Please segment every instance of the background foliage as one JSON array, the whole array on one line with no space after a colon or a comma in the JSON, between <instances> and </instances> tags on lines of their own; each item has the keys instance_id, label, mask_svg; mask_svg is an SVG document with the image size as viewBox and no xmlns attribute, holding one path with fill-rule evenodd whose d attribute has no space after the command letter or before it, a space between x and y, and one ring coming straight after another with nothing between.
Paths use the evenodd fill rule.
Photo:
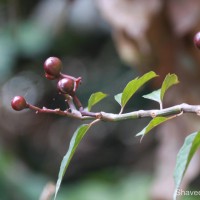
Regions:
<instances>
[{"instance_id":1,"label":"background foliage","mask_svg":"<svg viewBox=\"0 0 200 200\"><path fill-rule=\"evenodd\" d=\"M61 96L57 95L55 83L45 79L43 74L43 61L50 56L57 56L61 58L64 64L64 72L76 76L83 76L83 82L77 94L86 106L91 93L101 91L110 95L103 103L95 106L94 110L103 110L109 112L118 112L119 106L113 101L113 96L123 89L127 82L147 71L154 70L160 75L159 79L143 89L142 93L148 93L151 88L155 89L160 88L161 82L167 73L174 72L180 77L181 85L177 87L177 91L173 91L165 103L166 105L183 102L198 103L199 68L200 58L198 53L192 45L192 37L199 28L199 1L191 0L184 3L180 0L164 2L152 0L150 8L145 0L140 1L116 1L119 9L123 7L122 11L116 10L105 0L94 1L88 0L59 1L41 0L34 1L16 0L0 1L0 126L0 199L4 200L11 199L15 200L32 199L38 199L43 188L47 182L57 180L57 174L62 158L68 147L71 136L80 122L70 119L48 115L36 115L28 110L18 114L10 108L10 101L14 95L24 95L29 103L52 108L65 108L65 104ZM100 196L106 199L132 199L133 195L142 200L149 198L150 189L154 176L151 175L155 164L156 147L159 140L155 134L145 138L141 145L135 135L148 122L144 120L138 120L133 123L123 122L115 124L98 124L94 133L92 129L80 145L65 177L64 185L59 198L64 199L67 194L72 199L87 199ZM130 111L148 108L157 105L144 99L137 93L133 101L128 103L125 111ZM190 131L197 126L196 119L188 122ZM128 18L124 18L124 13L131 13ZM130 9L130 2L135 5Z\"/></svg>"}]
</instances>

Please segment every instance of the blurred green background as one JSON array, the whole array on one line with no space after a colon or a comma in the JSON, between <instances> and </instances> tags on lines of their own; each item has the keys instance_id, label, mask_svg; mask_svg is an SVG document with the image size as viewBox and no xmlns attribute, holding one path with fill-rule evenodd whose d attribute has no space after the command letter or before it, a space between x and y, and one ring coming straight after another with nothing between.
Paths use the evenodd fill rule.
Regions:
<instances>
[{"instance_id":1,"label":"blurred green background","mask_svg":"<svg viewBox=\"0 0 200 200\"><path fill-rule=\"evenodd\" d=\"M77 77L82 76L83 82L77 93L83 105L87 106L87 100L93 92L101 91L106 93L110 96L95 107L94 111L102 110L115 113L119 112L119 106L114 100L114 95L122 91L127 82L139 75L149 67L158 63L155 58L154 62L143 52L138 56L138 52L133 55L130 63L130 56L125 56L126 48L120 53L120 45L116 44L116 38L112 27L103 17L95 1L85 0L60 0L56 1L48 0L27 1L23 0L0 0L0 7L0 200L32 200L39 199L45 185L52 182L56 182L61 160L67 150L71 136L81 122L76 120L52 115L38 115L31 111L16 112L11 109L10 104L12 98L16 95L23 95L29 103L42 107L66 109L64 99L57 93L55 81L45 80L43 69L43 63L49 56L57 56L63 61L63 72ZM150 190L153 178L153 171L157 141L154 134L145 138L141 145L138 138L135 138L135 134L142 129L147 120L136 120L117 123L101 123L91 129L81 143L70 165L58 195L58 200L129 200L133 199L144 200L150 199ZM153 103L141 98L142 94L146 94L155 87L151 85L142 89L127 106L126 111L130 111L155 107ZM137 68L138 58L150 65L143 69Z\"/></svg>"}]
</instances>

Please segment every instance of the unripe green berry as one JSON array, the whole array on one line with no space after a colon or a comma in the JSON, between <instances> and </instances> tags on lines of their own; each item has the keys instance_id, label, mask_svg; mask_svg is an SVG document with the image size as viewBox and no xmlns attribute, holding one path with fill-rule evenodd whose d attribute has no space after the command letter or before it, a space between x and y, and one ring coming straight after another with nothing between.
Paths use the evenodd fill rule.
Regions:
<instances>
[{"instance_id":1,"label":"unripe green berry","mask_svg":"<svg viewBox=\"0 0 200 200\"><path fill-rule=\"evenodd\" d=\"M59 81L57 85L57 87L59 91L60 92L64 94L68 94L72 95L74 92L74 80L69 78L64 78L60 80Z\"/></svg>"},{"instance_id":2,"label":"unripe green berry","mask_svg":"<svg viewBox=\"0 0 200 200\"><path fill-rule=\"evenodd\" d=\"M25 99L23 98L25 97L20 96L16 96L12 99L11 104L12 108L17 111L23 110L23 109L27 108L27 104Z\"/></svg>"},{"instance_id":3,"label":"unripe green berry","mask_svg":"<svg viewBox=\"0 0 200 200\"><path fill-rule=\"evenodd\" d=\"M194 43L197 48L200 49L200 32L197 32L194 37Z\"/></svg>"},{"instance_id":4,"label":"unripe green berry","mask_svg":"<svg viewBox=\"0 0 200 200\"><path fill-rule=\"evenodd\" d=\"M59 77L61 71L62 65L62 63L60 59L56 57L49 57L44 63L44 70L46 74L56 77Z\"/></svg>"}]
</instances>

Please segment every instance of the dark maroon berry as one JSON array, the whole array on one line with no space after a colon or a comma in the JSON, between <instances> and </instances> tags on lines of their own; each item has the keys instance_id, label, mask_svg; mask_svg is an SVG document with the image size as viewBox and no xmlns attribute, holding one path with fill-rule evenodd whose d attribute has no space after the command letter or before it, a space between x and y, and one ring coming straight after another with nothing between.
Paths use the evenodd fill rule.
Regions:
<instances>
[{"instance_id":1,"label":"dark maroon berry","mask_svg":"<svg viewBox=\"0 0 200 200\"><path fill-rule=\"evenodd\" d=\"M16 96L12 99L11 104L12 108L17 111L23 110L23 109L27 108L27 104L25 99L23 98L25 97L20 96Z\"/></svg>"},{"instance_id":2,"label":"dark maroon berry","mask_svg":"<svg viewBox=\"0 0 200 200\"><path fill-rule=\"evenodd\" d=\"M60 80L59 81L57 85L58 90L62 93L64 94L68 94L72 95L74 91L74 80L73 80L69 78L64 78Z\"/></svg>"},{"instance_id":3,"label":"dark maroon berry","mask_svg":"<svg viewBox=\"0 0 200 200\"><path fill-rule=\"evenodd\" d=\"M56 57L49 57L44 63L44 69L46 74L56 77L59 77L61 71L62 65L62 63L60 59Z\"/></svg>"},{"instance_id":4,"label":"dark maroon berry","mask_svg":"<svg viewBox=\"0 0 200 200\"><path fill-rule=\"evenodd\" d=\"M197 32L194 37L194 43L197 48L200 49L200 32Z\"/></svg>"}]
</instances>

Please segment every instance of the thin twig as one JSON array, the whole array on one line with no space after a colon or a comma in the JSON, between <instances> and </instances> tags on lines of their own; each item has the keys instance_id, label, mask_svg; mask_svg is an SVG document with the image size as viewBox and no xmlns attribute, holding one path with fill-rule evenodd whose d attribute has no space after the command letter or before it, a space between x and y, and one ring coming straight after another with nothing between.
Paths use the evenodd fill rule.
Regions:
<instances>
[{"instance_id":1,"label":"thin twig","mask_svg":"<svg viewBox=\"0 0 200 200\"><path fill-rule=\"evenodd\" d=\"M27 104L27 107L31 110L37 111L36 112L36 114L42 113L46 113L44 114L48 113L55 114L63 116L67 116L67 117L79 119L83 120L87 120L94 119L93 117L87 116L77 115L77 113L72 113L67 110L63 111L58 108L59 109L48 109L45 107L41 108L34 106L30 104Z\"/></svg>"},{"instance_id":2,"label":"thin twig","mask_svg":"<svg viewBox=\"0 0 200 200\"><path fill-rule=\"evenodd\" d=\"M146 118L154 118L158 116L162 116L164 117L176 115L179 116L179 114L188 113L194 113L200 116L200 105L191 105L183 103L183 104L178 105L159 110L141 110L127 113L121 114L117 114L101 112L101 120L108 121L120 121L129 119Z\"/></svg>"},{"instance_id":3,"label":"thin twig","mask_svg":"<svg viewBox=\"0 0 200 200\"><path fill-rule=\"evenodd\" d=\"M98 119L104 121L114 121L112 122L131 119L146 118L154 118L160 116L167 117L177 115L175 116L179 116L185 113L194 113L200 116L200 105L191 105L183 103L183 104L178 105L170 107L163 109L142 110L127 113L119 114L110 113L102 112L96 112L96 113L83 110L80 111L76 110L78 112L70 112L67 110L63 111L59 109L48 109L44 107L43 108L39 108L35 106L28 104L27 105L28 108L32 110L36 111L36 113L51 113L78 119L83 120L87 120ZM73 103L69 100L71 102L67 102L70 104Z\"/></svg>"}]
</instances>

